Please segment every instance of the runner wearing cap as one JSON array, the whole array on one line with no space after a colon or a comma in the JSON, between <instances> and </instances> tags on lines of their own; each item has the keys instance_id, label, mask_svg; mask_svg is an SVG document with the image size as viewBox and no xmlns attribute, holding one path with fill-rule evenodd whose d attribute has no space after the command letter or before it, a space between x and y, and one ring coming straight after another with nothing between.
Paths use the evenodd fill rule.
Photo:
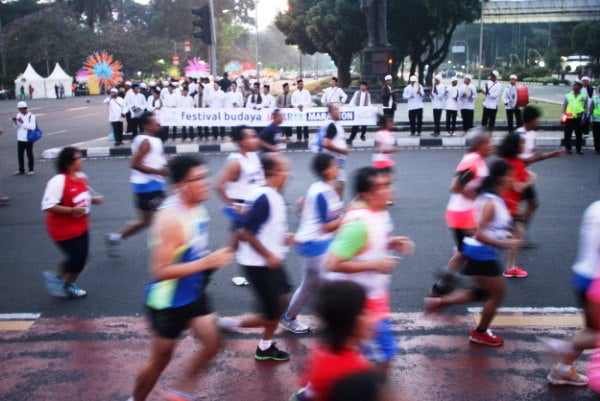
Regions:
<instances>
[{"instance_id":1,"label":"runner wearing cap","mask_svg":"<svg viewBox=\"0 0 600 401\"><path fill-rule=\"evenodd\" d=\"M486 127L490 130L494 130L495 126L496 117L498 109L498 101L502 92L502 86L498 81L500 75L498 71L495 70L490 73L489 80L486 82L484 92L485 98L483 104L482 126Z\"/></svg>"},{"instance_id":2,"label":"runner wearing cap","mask_svg":"<svg viewBox=\"0 0 600 401\"><path fill-rule=\"evenodd\" d=\"M518 98L517 87L517 75L513 74L510 77L510 83L508 87L504 90L503 98L503 102L505 105L508 124L508 128L509 132L513 132L515 127L513 119L516 119L516 128L520 128L522 125L522 119L521 112L520 108L516 106Z\"/></svg>"},{"instance_id":3,"label":"runner wearing cap","mask_svg":"<svg viewBox=\"0 0 600 401\"><path fill-rule=\"evenodd\" d=\"M27 152L28 166L27 175L34 175L34 164L33 145L34 143L28 140L28 130L34 130L37 126L36 116L29 112L27 103L24 101L20 101L17 105L18 111L17 116L12 118L17 132L18 149L18 160L19 168L13 175L21 175L25 174L24 157L24 153Z\"/></svg>"}]
</instances>

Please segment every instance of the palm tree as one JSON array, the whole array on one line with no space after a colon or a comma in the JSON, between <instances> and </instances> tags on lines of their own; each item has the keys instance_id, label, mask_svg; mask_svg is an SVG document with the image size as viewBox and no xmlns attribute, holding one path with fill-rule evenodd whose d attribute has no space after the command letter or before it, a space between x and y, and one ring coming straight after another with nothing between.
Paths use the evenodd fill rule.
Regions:
<instances>
[{"instance_id":1,"label":"palm tree","mask_svg":"<svg viewBox=\"0 0 600 401\"><path fill-rule=\"evenodd\" d=\"M69 0L70 7L77 13L85 17L85 21L89 28L93 29L96 22L100 21L100 22L108 20L111 18L112 8L111 0Z\"/></svg>"}]
</instances>

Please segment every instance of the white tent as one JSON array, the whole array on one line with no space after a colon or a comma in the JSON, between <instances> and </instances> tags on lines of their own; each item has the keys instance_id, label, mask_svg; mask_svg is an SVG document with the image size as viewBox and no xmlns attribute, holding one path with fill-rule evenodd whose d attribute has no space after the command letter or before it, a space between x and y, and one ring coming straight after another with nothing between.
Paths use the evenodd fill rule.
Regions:
<instances>
[{"instance_id":1,"label":"white tent","mask_svg":"<svg viewBox=\"0 0 600 401\"><path fill-rule=\"evenodd\" d=\"M72 89L71 85L73 81L73 77L69 76L61 67L58 62L50 76L45 79L45 93L47 98L56 98L55 84L60 86L61 82L64 87L64 92L66 98L72 96Z\"/></svg>"},{"instance_id":2,"label":"white tent","mask_svg":"<svg viewBox=\"0 0 600 401\"><path fill-rule=\"evenodd\" d=\"M21 87L24 87L26 97L29 98L29 86L31 85L34 90L33 95L33 99L46 98L46 92L45 87L44 78L39 75L29 63L24 73L18 76L15 82L15 92L17 99L20 99Z\"/></svg>"}]
</instances>

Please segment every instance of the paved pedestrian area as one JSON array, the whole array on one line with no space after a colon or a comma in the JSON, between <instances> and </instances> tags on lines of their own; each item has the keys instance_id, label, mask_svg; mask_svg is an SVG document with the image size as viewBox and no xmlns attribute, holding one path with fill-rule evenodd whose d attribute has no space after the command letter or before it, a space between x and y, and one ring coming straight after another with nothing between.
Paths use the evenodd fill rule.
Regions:
<instances>
[{"instance_id":1,"label":"paved pedestrian area","mask_svg":"<svg viewBox=\"0 0 600 401\"><path fill-rule=\"evenodd\" d=\"M401 343L402 353L395 359L391 375L391 385L398 400L471 400L475 401L510 400L596 400L591 390L584 388L553 387L547 384L545 378L551 362L536 335L569 336L577 329L578 315L561 313L552 315L503 313L499 319L496 332L507 340L501 348L491 348L468 343L467 336L478 314L425 316L421 313L397 313L393 317L394 330ZM0 400L13 401L38 400L53 401L76 400L125 400L129 397L135 374L148 354L149 335L143 317L103 317L94 319L58 318L40 318L34 321L0 321ZM241 331L233 334L226 334L224 349L199 381L196 390L197 400L216 401L284 401L298 388L298 377L303 371L309 350L315 345L316 334L306 336L278 335L280 347L291 352L291 361L286 363L257 362L251 357L259 337L256 331ZM181 371L184 358L197 347L190 336L186 336L177 350L174 362L169 367L149 400L159 400L161 393ZM515 320L529 322L530 326L520 327L510 326ZM579 366L585 367L584 357Z\"/></svg>"}]
</instances>

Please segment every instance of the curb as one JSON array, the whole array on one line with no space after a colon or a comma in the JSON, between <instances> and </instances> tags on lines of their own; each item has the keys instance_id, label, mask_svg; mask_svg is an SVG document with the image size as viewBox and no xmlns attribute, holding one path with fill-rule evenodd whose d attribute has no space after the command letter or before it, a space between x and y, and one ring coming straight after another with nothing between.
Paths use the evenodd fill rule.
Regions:
<instances>
[{"instance_id":1,"label":"curb","mask_svg":"<svg viewBox=\"0 0 600 401\"><path fill-rule=\"evenodd\" d=\"M413 137L409 138L397 138L397 146L409 148L423 148L450 149L465 148L465 137L424 138L422 137ZM185 144L169 145L164 146L166 154L207 153L228 153L236 150L237 148L232 142L210 145ZM88 158L99 157L108 157L131 156L131 147L93 147L86 149L82 149L83 156ZM542 137L535 140L538 147L548 147L557 148L563 146L563 138ZM281 145L281 151L308 150L309 148L308 143L304 142L292 142L292 143ZM365 141L355 141L353 149L366 149L373 148L374 144L374 139L368 139ZM52 148L43 151L42 156L43 159L56 159L61 148ZM494 145L498 145L503 138L497 137L493 137L492 141ZM587 146L588 139L583 138L583 147Z\"/></svg>"}]
</instances>

